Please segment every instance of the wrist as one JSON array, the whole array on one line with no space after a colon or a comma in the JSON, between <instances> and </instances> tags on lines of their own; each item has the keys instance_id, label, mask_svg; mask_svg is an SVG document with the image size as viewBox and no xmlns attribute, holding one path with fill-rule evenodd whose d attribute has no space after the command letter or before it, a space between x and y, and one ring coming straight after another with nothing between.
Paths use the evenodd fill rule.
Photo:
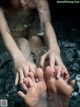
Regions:
<instances>
[{"instance_id":1,"label":"wrist","mask_svg":"<svg viewBox=\"0 0 80 107\"><path fill-rule=\"evenodd\" d=\"M18 50L11 55L11 56L14 61L17 59L19 59L23 57L23 56L20 50Z\"/></svg>"},{"instance_id":2,"label":"wrist","mask_svg":"<svg viewBox=\"0 0 80 107\"><path fill-rule=\"evenodd\" d=\"M50 47L49 50L54 52L55 53L60 56L60 48L58 47Z\"/></svg>"}]
</instances>

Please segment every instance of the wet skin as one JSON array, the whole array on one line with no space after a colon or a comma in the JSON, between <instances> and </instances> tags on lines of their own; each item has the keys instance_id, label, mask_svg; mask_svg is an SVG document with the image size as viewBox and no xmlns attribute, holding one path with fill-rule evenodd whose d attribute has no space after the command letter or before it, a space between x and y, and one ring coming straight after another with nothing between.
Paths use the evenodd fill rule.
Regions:
<instances>
[{"instance_id":1,"label":"wet skin","mask_svg":"<svg viewBox=\"0 0 80 107\"><path fill-rule=\"evenodd\" d=\"M66 84L68 83L62 78L64 77L58 78L60 79L55 79L54 75L52 71L51 67L48 66L45 70L45 76L47 88L49 90L53 90L55 92L60 91L61 92L65 95L70 96L72 92L72 89L71 85ZM71 81L71 84L73 84L73 81ZM57 68L58 67L54 68L57 69Z\"/></svg>"},{"instance_id":2,"label":"wet skin","mask_svg":"<svg viewBox=\"0 0 80 107\"><path fill-rule=\"evenodd\" d=\"M32 72L30 72L29 76L31 77L27 79L28 78L24 78L24 84L22 84L22 88L28 93L24 94L24 93L20 91L18 92L19 96L20 96L24 99L25 103L29 105L30 107L34 107L37 103L39 99L39 98L44 97L45 97L46 93L46 89L47 89L44 78L43 72L41 68L37 68L36 73L37 71L37 76L38 80L36 83L35 80L34 76Z\"/></svg>"},{"instance_id":3,"label":"wet skin","mask_svg":"<svg viewBox=\"0 0 80 107\"><path fill-rule=\"evenodd\" d=\"M57 78L59 78L61 73L62 72L60 72L63 67L65 69L65 73L68 75L67 69L66 68L62 61L60 53L60 50L57 42L56 35L54 31L53 27L51 23L51 20L49 8L47 0L9 0L10 3L8 3L10 4L6 3L11 6L7 6L10 7L5 11L7 7L6 5L5 8L2 6L0 8L0 21L1 21L0 25L1 31L0 31L4 42L5 42L6 47L8 50L10 54L11 55L14 62L14 66L16 71L15 74L16 74L15 85L17 85L20 80L20 84L21 83L23 82L23 78L28 76L29 72L30 71L34 71L34 75L36 71L35 70L36 66L33 61L31 61L32 58L29 59L30 56L31 58L31 55L28 42L24 36L20 37L20 41L18 47L17 46L14 40L11 36L12 36L9 30L9 28L7 24L7 21L6 21L4 13L6 12L6 13L6 15L9 10L10 10L11 14L13 9L14 10L16 11L14 13L18 12L18 10L25 10L24 13L26 10L26 16L27 14L28 13L32 11L28 11L33 9L33 8L37 9L39 17L41 18L39 18L40 20L41 28L44 32L45 36L44 34L44 40L46 44L47 46L48 44L48 49L46 53L43 54L40 58L39 64L43 69L47 58L48 60L49 58L49 65L53 68L53 72L55 71L54 68L55 65L59 66L59 69L57 74ZM32 36L36 34L35 32L31 32ZM39 42L37 40L36 44ZM36 46L37 49L37 46L38 45L33 45ZM1 1L5 1L7 0L3 0ZM27 56L26 53L27 52L28 52ZM12 8L12 10L10 9L9 8ZM27 45L24 45L25 43ZM29 13L28 15L30 16ZM36 31L36 26L35 29ZM32 31L31 29L30 32ZM37 35L39 35L38 33ZM27 34L26 36L28 36ZM24 40L24 44L23 43ZM10 39L7 39L8 38ZM26 52L25 51L26 49Z\"/></svg>"},{"instance_id":4,"label":"wet skin","mask_svg":"<svg viewBox=\"0 0 80 107\"><path fill-rule=\"evenodd\" d=\"M63 77L58 78L60 79L56 79L55 80L54 75L50 66L48 66L47 68L46 66L45 73L45 79L47 87L48 95L48 103L49 107L67 107L68 106L68 102L70 95L71 97L72 92L72 88L75 83L75 80L72 80L68 86L68 84L64 79ZM55 71L59 68L56 66L55 69Z\"/></svg>"},{"instance_id":5,"label":"wet skin","mask_svg":"<svg viewBox=\"0 0 80 107\"><path fill-rule=\"evenodd\" d=\"M25 77L24 80L24 84L22 84L22 88L28 93L24 94L24 93L20 91L18 92L19 96L20 96L24 99L25 103L29 105L31 107L37 106L37 107L39 106L43 106L39 104L41 103L38 104L40 105L37 105L37 102L38 102L39 98L44 97L46 94L46 90L48 90L48 94L50 99L51 97L56 100L59 100L55 103L55 102L52 101L54 100L48 99L49 100L48 103L50 107L57 107L57 102L58 102L59 105L60 103L60 107L64 107L65 106L65 107L67 106L66 101L67 103L67 98L71 95L72 91L72 86L73 86L75 82L74 80L70 82L70 85L68 85L66 81L62 78L58 79L56 79L53 77L53 73L51 69L51 67L47 67L45 70L45 72L43 75L43 72L41 68L37 68L37 76L38 80L36 83L35 80L33 73L31 73L29 74L30 78L26 79ZM44 79L44 75L45 73L45 81ZM66 106L63 104L65 102ZM55 69L57 69L56 67ZM64 102L63 101L64 99ZM46 104L45 105L46 107Z\"/></svg>"}]
</instances>

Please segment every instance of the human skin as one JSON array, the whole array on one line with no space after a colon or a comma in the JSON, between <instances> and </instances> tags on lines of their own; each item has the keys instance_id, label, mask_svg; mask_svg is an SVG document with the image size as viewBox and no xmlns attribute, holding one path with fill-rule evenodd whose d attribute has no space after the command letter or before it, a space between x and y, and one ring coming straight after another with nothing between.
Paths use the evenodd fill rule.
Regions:
<instances>
[{"instance_id":1,"label":"human skin","mask_svg":"<svg viewBox=\"0 0 80 107\"><path fill-rule=\"evenodd\" d=\"M22 91L18 91L18 95L22 97L24 99L25 103L26 104L31 107L38 107L38 104L37 103L41 104L41 107L46 107L46 103L44 99L44 98L46 94L46 89L47 89L44 78L43 71L41 68L37 68L36 73L37 71L37 76L38 80L36 83L35 80L34 76L32 72L29 73L30 79L29 76L27 80L27 78L24 78L24 83L22 84L22 88L28 93L24 94Z\"/></svg>"},{"instance_id":2,"label":"human skin","mask_svg":"<svg viewBox=\"0 0 80 107\"><path fill-rule=\"evenodd\" d=\"M26 105L27 104L29 105L27 106L37 107L42 106L40 107L45 107L47 103L45 103L45 100L41 100L42 98L44 99L44 97L41 96L45 96L45 94L48 90L48 103L49 107L58 107L59 105L56 104L60 104L60 106L61 107L67 107L68 104L67 103L68 96L69 98L72 92L72 86L74 85L74 81L71 81L70 85L68 85L66 81L61 78L59 79L57 79L53 77L53 73L51 67L49 66L48 68L47 66L43 75L43 70L40 68L37 69L37 77L38 81L36 82L35 83L35 79L32 73L30 74L30 78L28 79L25 78L24 80L24 84L22 84L22 88L26 91L27 91L27 94L25 94L21 91L18 91L19 96L21 96L24 100ZM27 86L30 88L25 87ZM55 102L52 101L56 100L55 101ZM45 77L45 81L44 79ZM64 99L64 103L63 101ZM65 102L65 106L64 105ZM40 98L40 101L39 99ZM39 101L41 102L38 102ZM58 103L55 103L56 102Z\"/></svg>"},{"instance_id":3,"label":"human skin","mask_svg":"<svg viewBox=\"0 0 80 107\"><path fill-rule=\"evenodd\" d=\"M58 67L59 65L59 68L56 76L58 77L56 78L59 78L61 73L61 69L64 68L66 73L67 71L62 61L60 54L60 50L57 43L56 36L56 35L52 26L51 21L50 15L49 8L47 1L48 0L10 0L10 5L11 3L10 9L9 7L6 9L1 6L1 3L0 6L0 32L6 47L10 54L13 60L16 72L14 73L16 74L15 83L17 86L18 82L21 83L23 82L23 78L28 76L28 75L30 71L35 73L36 66L33 62L31 57L30 48L29 50L29 45L28 41L24 38L20 38L19 42L19 46L17 46L17 45L13 38L12 37L11 33L8 26L7 21L6 21L4 13L5 13L10 10L11 13L13 10L17 10L17 12L21 10L22 12L22 10L25 11L23 10L29 11L29 9L37 8L36 9L38 10L39 18L40 16L41 28L44 30L45 34L44 38L46 42L46 43L48 46L48 51L41 57L40 61L40 65L43 69L44 68L45 60L48 59L50 60L50 64L49 64L52 68L54 73L55 71L54 67L56 63ZM25 53L28 52L28 54ZM25 48L24 46L25 44Z\"/></svg>"},{"instance_id":4,"label":"human skin","mask_svg":"<svg viewBox=\"0 0 80 107\"><path fill-rule=\"evenodd\" d=\"M65 77L58 78L60 79L55 79L55 77L50 66L49 66L47 67L46 67L45 72L44 76L45 74L45 79L47 87L48 95L48 103L49 107L68 107L68 102L70 95L71 97L72 92L72 88L75 83L75 80L72 80L68 86L68 84L64 78ZM55 66L55 70L59 69L57 68L59 67Z\"/></svg>"}]
</instances>

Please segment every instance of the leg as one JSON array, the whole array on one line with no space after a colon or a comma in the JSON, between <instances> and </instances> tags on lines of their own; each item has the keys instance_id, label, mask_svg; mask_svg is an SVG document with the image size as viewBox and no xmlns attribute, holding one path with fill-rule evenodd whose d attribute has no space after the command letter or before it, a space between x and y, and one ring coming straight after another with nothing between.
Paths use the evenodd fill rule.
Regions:
<instances>
[{"instance_id":1,"label":"leg","mask_svg":"<svg viewBox=\"0 0 80 107\"><path fill-rule=\"evenodd\" d=\"M29 40L30 48L32 50L36 50L44 46L44 44L42 40L41 41L40 37L36 36L32 36Z\"/></svg>"},{"instance_id":2,"label":"leg","mask_svg":"<svg viewBox=\"0 0 80 107\"><path fill-rule=\"evenodd\" d=\"M28 40L24 38L19 38L17 42L18 44L18 46L26 59L32 62L33 62L33 60L31 56L30 48Z\"/></svg>"},{"instance_id":3,"label":"leg","mask_svg":"<svg viewBox=\"0 0 80 107\"><path fill-rule=\"evenodd\" d=\"M15 84L18 84L19 78L21 80L20 83L20 85L23 81L23 78L28 76L29 71L30 72L34 72L32 73L36 74L36 66L33 61L33 59L31 55L30 49L28 41L24 38L19 38L17 41L18 46L20 49L23 55L23 56L19 58L21 60L17 61L15 62L17 62L16 67L15 71L16 69L16 75Z\"/></svg>"},{"instance_id":4,"label":"leg","mask_svg":"<svg viewBox=\"0 0 80 107\"><path fill-rule=\"evenodd\" d=\"M28 94L24 94L24 93L20 91L18 92L19 96L21 96L24 100L27 105L28 103L28 106L35 107L33 106L40 107L38 106L42 107L46 107L46 103L44 99L44 98L46 94L46 85L44 79L44 77L42 69L38 68L37 71L37 77L39 81L37 82L35 82L35 80L34 76L32 72L30 74L30 78L26 79L25 77L24 81L24 85L23 83L22 87L24 90L28 90L27 93ZM29 89L26 88L25 83L29 88Z\"/></svg>"},{"instance_id":5,"label":"leg","mask_svg":"<svg viewBox=\"0 0 80 107\"><path fill-rule=\"evenodd\" d=\"M32 36L29 40L30 47L31 51L35 54L36 58L36 65L39 66L40 66L40 60L41 56L45 53L41 50L40 49L45 46L45 43L39 38L41 37L36 36Z\"/></svg>"},{"instance_id":6,"label":"leg","mask_svg":"<svg viewBox=\"0 0 80 107\"><path fill-rule=\"evenodd\" d=\"M71 96L72 90L72 86L74 85L75 81L73 81L75 80L71 81L71 85L68 85L66 81L63 80L63 78L57 79L55 79L52 71L51 67L47 67L45 71L45 75L46 83L48 91L48 95L49 105L51 107L67 107L68 105L68 101L70 94ZM56 67L55 69L57 69Z\"/></svg>"},{"instance_id":7,"label":"leg","mask_svg":"<svg viewBox=\"0 0 80 107\"><path fill-rule=\"evenodd\" d=\"M35 75L36 71L36 65L35 65L31 56L31 55L28 42L25 38L18 38L16 41L18 45L18 46L20 49L22 53L23 54L18 55L20 56L17 55L17 57L13 58L14 62L15 72L15 85L19 84L18 83L19 81L20 85L23 81L23 78L28 76L29 72L34 72Z\"/></svg>"}]
</instances>

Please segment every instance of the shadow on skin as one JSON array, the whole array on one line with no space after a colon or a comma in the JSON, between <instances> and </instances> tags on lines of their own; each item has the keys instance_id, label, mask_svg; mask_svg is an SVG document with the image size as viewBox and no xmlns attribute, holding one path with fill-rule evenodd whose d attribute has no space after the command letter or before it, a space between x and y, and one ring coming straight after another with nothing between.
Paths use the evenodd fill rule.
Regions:
<instances>
[{"instance_id":1,"label":"shadow on skin","mask_svg":"<svg viewBox=\"0 0 80 107\"><path fill-rule=\"evenodd\" d=\"M46 99L45 101L44 98L46 95L46 89L48 92L48 103L49 107L67 107L68 100L70 96L72 93L72 88L75 83L75 82L73 79L70 83L70 85L68 85L66 81L61 77L60 79L55 79L51 67L48 66L48 68L47 66L43 75L43 72L41 68L37 68L37 75L36 73L38 81L35 82L35 79L33 74L31 71L28 78L24 78L24 84L23 82L22 87L26 92L26 93L25 95L22 91L18 91L19 96L23 98L25 102L25 104L26 104L31 107L47 107ZM45 75L45 79L44 81L44 77ZM57 69L57 67L54 68Z\"/></svg>"},{"instance_id":2,"label":"shadow on skin","mask_svg":"<svg viewBox=\"0 0 80 107\"><path fill-rule=\"evenodd\" d=\"M50 68L52 67L47 66L49 67L46 67L44 75L45 75L45 79L47 87L48 95L48 103L49 107L67 107L68 105L68 100L70 96L72 93L72 88L75 83L75 80L72 80L69 85L62 77L58 79L55 79L53 73L52 69ZM55 67L55 70L57 70L57 67Z\"/></svg>"},{"instance_id":3,"label":"shadow on skin","mask_svg":"<svg viewBox=\"0 0 80 107\"><path fill-rule=\"evenodd\" d=\"M44 99L42 102L43 97L45 97L46 93L46 86L44 78L43 72L41 68L37 68L37 76L38 80L36 83L35 80L33 73L31 71L29 75L31 77L25 78L24 79L24 83L22 84L22 88L28 93L24 94L22 91L18 91L18 95L23 98L25 102L28 106L33 107L35 106L38 107L36 106L40 107L38 106L42 107L46 107L46 104L44 103L46 103ZM39 98L41 101L40 100L41 104L39 102ZM39 105L36 104L39 103Z\"/></svg>"}]
</instances>

